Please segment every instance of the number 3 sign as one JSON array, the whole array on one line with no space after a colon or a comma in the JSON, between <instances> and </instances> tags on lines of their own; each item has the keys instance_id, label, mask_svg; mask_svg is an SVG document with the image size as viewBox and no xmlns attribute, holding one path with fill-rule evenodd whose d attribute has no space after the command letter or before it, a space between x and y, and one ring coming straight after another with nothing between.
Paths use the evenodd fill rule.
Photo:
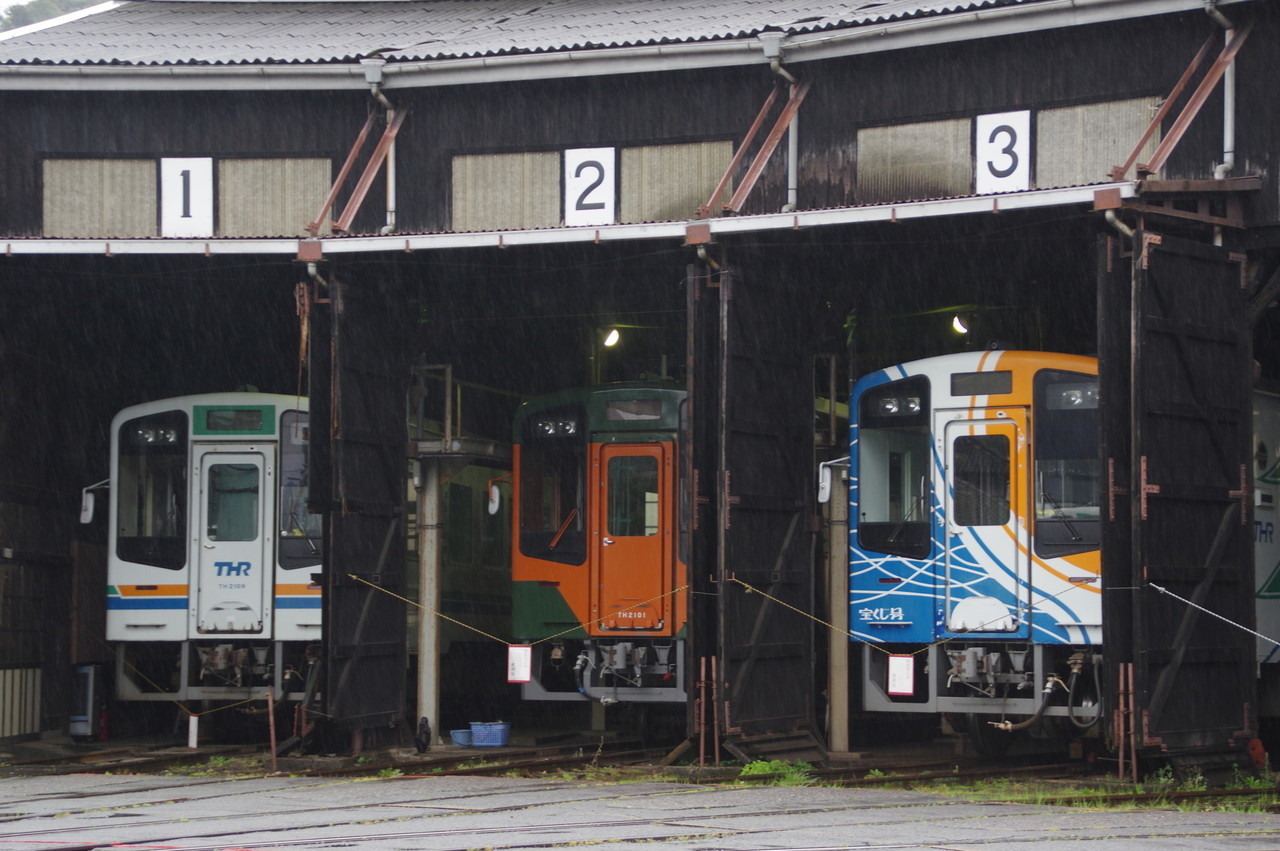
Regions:
<instances>
[{"instance_id":1,"label":"number 3 sign","mask_svg":"<svg viewBox=\"0 0 1280 851\"><path fill-rule=\"evenodd\" d=\"M615 171L616 153L614 148L567 149L564 153L564 222L566 226L612 224L615 220Z\"/></svg>"},{"instance_id":2,"label":"number 3 sign","mask_svg":"<svg viewBox=\"0 0 1280 851\"><path fill-rule=\"evenodd\" d=\"M1030 189L1030 111L1021 111L996 114L980 115L975 118L975 149L976 155L975 192L980 195L1001 192L1022 191Z\"/></svg>"}]
</instances>

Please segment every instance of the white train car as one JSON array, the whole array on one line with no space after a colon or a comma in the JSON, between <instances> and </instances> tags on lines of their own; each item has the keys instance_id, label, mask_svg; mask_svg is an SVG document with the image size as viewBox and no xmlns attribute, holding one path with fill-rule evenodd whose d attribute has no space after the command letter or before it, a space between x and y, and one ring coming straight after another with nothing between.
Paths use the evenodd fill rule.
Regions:
<instances>
[{"instance_id":1,"label":"white train car","mask_svg":"<svg viewBox=\"0 0 1280 851\"><path fill-rule=\"evenodd\" d=\"M225 393L176 397L123 409L113 420L110 470L107 640L115 645L117 699L127 701L241 700L264 697L270 687L277 699L301 697L310 661L317 659L321 632L321 517L307 512L308 407L306 398L256 393Z\"/></svg>"}]
</instances>

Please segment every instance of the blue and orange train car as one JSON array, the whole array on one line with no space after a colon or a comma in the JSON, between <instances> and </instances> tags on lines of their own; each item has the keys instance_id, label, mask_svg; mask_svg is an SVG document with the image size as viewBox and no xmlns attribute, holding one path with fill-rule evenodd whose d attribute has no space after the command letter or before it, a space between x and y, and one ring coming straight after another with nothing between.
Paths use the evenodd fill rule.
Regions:
<instances>
[{"instance_id":1,"label":"blue and orange train car","mask_svg":"<svg viewBox=\"0 0 1280 851\"><path fill-rule=\"evenodd\" d=\"M1000 748L1003 732L1034 725L1068 724L1085 730L1100 721L1101 640L1100 507L1105 485L1098 452L1098 388L1095 358L1019 351L982 351L939 356L880 370L861 379L853 390L850 489L850 631L861 646L862 706L869 711L948 714L963 719L980 747Z\"/></svg>"}]
</instances>

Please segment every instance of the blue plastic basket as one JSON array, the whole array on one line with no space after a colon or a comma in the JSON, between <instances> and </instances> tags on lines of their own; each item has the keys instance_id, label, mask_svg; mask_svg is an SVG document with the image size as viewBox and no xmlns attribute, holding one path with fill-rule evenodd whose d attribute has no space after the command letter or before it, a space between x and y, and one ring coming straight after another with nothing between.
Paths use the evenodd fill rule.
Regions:
<instances>
[{"instance_id":1,"label":"blue plastic basket","mask_svg":"<svg viewBox=\"0 0 1280 851\"><path fill-rule=\"evenodd\" d=\"M481 723L472 721L470 734L472 746L481 747L498 747L507 745L510 731L510 724L503 722Z\"/></svg>"},{"instance_id":2,"label":"blue plastic basket","mask_svg":"<svg viewBox=\"0 0 1280 851\"><path fill-rule=\"evenodd\" d=\"M454 745L464 747L470 747L472 744L472 731L469 729L460 729L450 731L451 738Z\"/></svg>"}]
</instances>

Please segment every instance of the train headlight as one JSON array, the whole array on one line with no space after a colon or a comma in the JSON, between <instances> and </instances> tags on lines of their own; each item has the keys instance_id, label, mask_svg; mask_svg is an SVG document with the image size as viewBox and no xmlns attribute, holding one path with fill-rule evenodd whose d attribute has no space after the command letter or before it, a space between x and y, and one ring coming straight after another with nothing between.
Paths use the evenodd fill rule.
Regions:
<instances>
[{"instance_id":1,"label":"train headlight","mask_svg":"<svg viewBox=\"0 0 1280 851\"><path fill-rule=\"evenodd\" d=\"M544 437L575 436L577 432L578 425L576 420L560 419L539 420L536 429L538 435Z\"/></svg>"},{"instance_id":2,"label":"train headlight","mask_svg":"<svg viewBox=\"0 0 1280 851\"><path fill-rule=\"evenodd\" d=\"M136 434L139 442L147 444L173 444L177 442L177 434L176 430L169 428L160 428L145 427L137 429Z\"/></svg>"},{"instance_id":3,"label":"train headlight","mask_svg":"<svg viewBox=\"0 0 1280 851\"><path fill-rule=\"evenodd\" d=\"M917 396L897 397L893 395L879 398L878 407L878 413L887 416L901 415L905 416L917 414L921 411L921 399Z\"/></svg>"},{"instance_id":4,"label":"train headlight","mask_svg":"<svg viewBox=\"0 0 1280 851\"><path fill-rule=\"evenodd\" d=\"M1091 382L1081 382L1077 383L1066 383L1053 386L1048 395L1046 401L1048 410L1081 410L1096 409L1098 405L1098 389L1096 384Z\"/></svg>"}]
</instances>

